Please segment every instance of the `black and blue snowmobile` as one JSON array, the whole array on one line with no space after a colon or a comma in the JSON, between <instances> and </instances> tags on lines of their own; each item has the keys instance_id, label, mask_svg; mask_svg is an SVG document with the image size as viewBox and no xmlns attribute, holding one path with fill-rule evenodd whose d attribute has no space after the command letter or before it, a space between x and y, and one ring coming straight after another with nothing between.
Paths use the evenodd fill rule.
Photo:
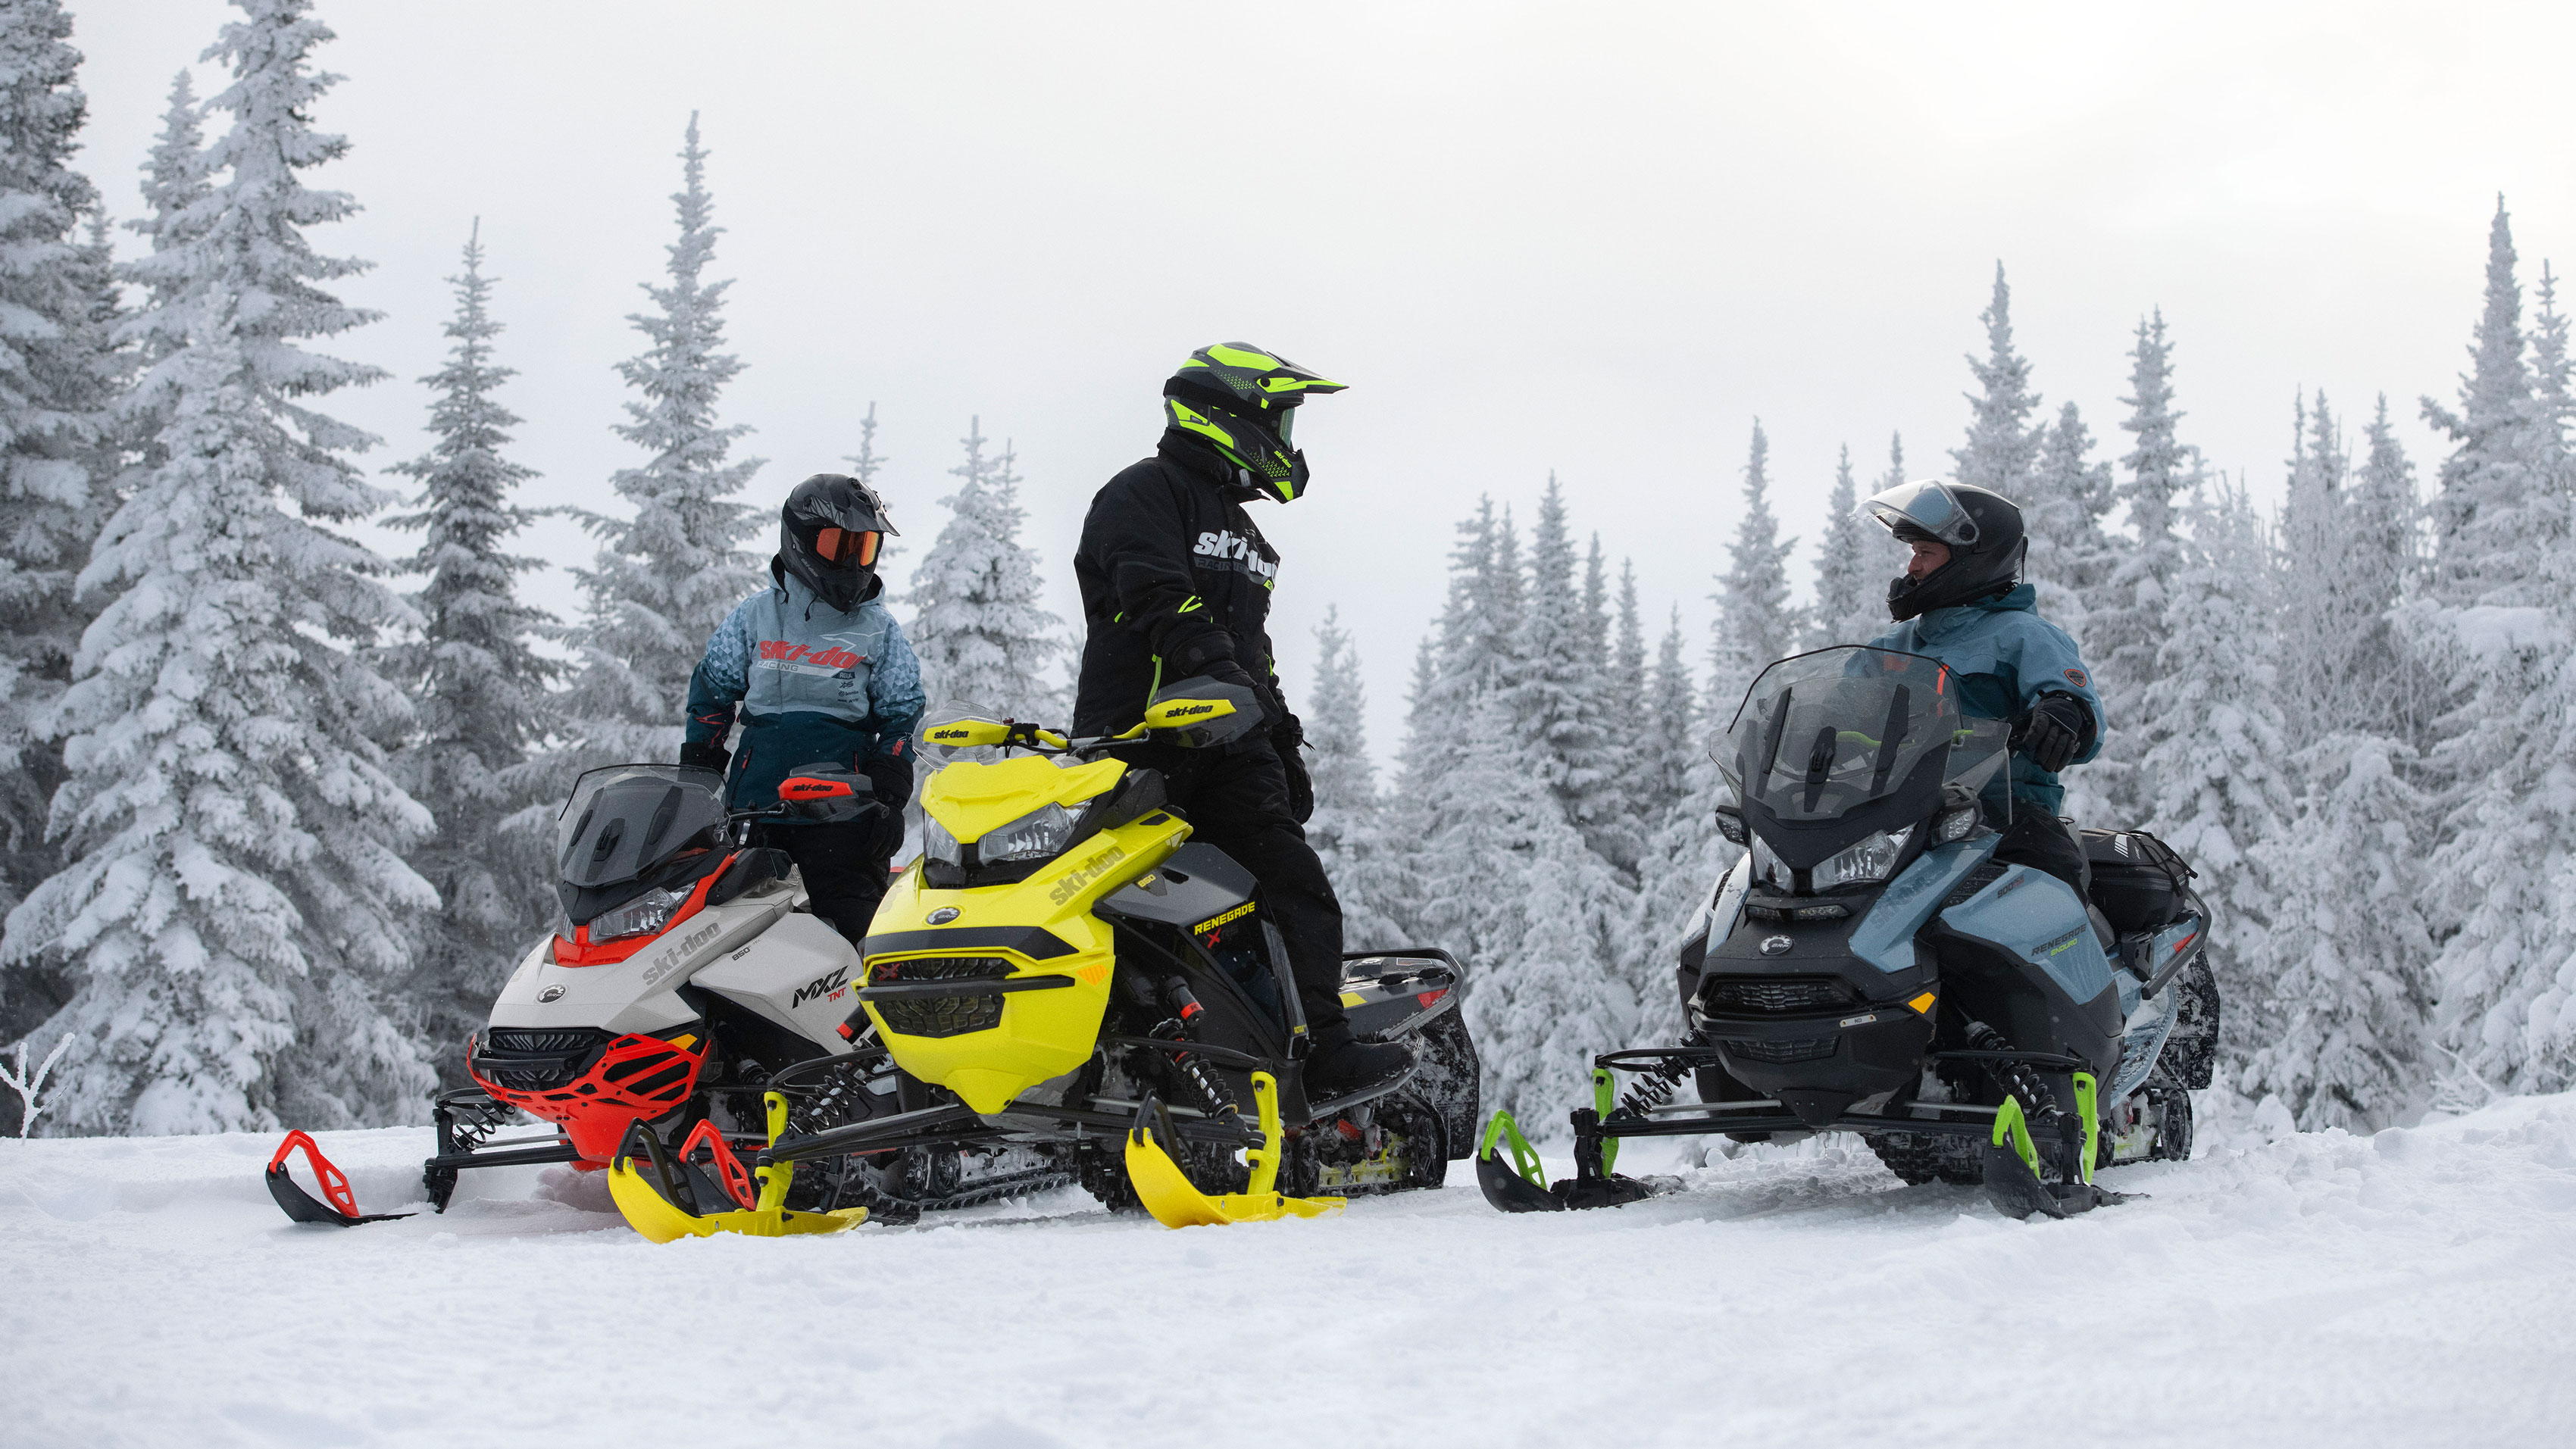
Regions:
<instances>
[{"instance_id":1,"label":"black and blue snowmobile","mask_svg":"<svg viewBox=\"0 0 2576 1449\"><path fill-rule=\"evenodd\" d=\"M1607 1053L1594 1059L1592 1106L1572 1112L1576 1176L1550 1184L1516 1123L1498 1112L1479 1141L1478 1181L1491 1204L1510 1212L1621 1205L1654 1190L1613 1170L1623 1138L1721 1133L1737 1141L1775 1141L1821 1131L1854 1131L1905 1182L1979 1184L2006 1215L2065 1217L2121 1197L2094 1184L2098 1167L2190 1155L2193 1090L2209 1086L2220 1005L2207 948L2210 916L2181 857L2144 832L2083 831L2091 898L2036 868L1992 859L2013 803L2001 777L2009 757L2009 724L1963 713L1955 674L1930 657L1847 645L1776 661L1757 680L1713 754L1733 799L1717 809L1719 830L1747 852L1717 883L1678 964L1690 1034L1681 1045ZM1671 1100L1684 1078L1695 1078L1698 1103Z\"/></svg>"}]
</instances>

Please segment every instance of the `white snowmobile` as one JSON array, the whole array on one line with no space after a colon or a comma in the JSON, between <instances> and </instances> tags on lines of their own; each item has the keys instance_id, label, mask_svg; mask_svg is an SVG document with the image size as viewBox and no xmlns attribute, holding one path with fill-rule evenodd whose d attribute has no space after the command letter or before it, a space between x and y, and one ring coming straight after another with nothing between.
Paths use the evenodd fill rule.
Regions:
<instances>
[{"instance_id":1,"label":"white snowmobile","mask_svg":"<svg viewBox=\"0 0 2576 1449\"><path fill-rule=\"evenodd\" d=\"M878 808L868 779L839 766L807 766L783 782L776 807L728 812L723 777L712 771L654 763L593 769L576 782L557 829L558 930L526 955L466 1050L474 1087L440 1094L434 1106L438 1151L424 1163L423 1184L433 1211L444 1211L463 1170L551 1162L606 1169L626 1143L664 1165L686 1163L725 1197L686 1222L658 1212L637 1220L640 1230L776 1233L837 1230L873 1213L892 1220L1072 1183L1074 1174L1041 1152L1010 1146L922 1147L822 1158L775 1169L745 1167L736 1152L901 1111L902 1080L852 993L861 958L836 929L815 914L785 851L747 845L754 821L790 815L821 821L857 819ZM266 1174L274 1198L296 1221L349 1224L404 1214L361 1214L344 1178L299 1131L279 1147ZM305 1153L328 1201L317 1201L289 1175L289 1158ZM528 1135L501 1136L522 1112L548 1128Z\"/></svg>"}]
</instances>

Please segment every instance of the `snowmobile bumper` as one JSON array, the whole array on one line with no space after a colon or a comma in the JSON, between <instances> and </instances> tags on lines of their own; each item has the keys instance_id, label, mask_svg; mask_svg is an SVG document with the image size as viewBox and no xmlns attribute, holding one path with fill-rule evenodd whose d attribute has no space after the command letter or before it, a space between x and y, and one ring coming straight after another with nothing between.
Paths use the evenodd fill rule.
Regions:
<instances>
[{"instance_id":1,"label":"snowmobile bumper","mask_svg":"<svg viewBox=\"0 0 2576 1449\"><path fill-rule=\"evenodd\" d=\"M1126 1167L1140 1201L1157 1221L1170 1228L1275 1220L1287 1216L1312 1218L1339 1211L1347 1204L1342 1197L1291 1198L1275 1190L1282 1149L1282 1130L1276 1081L1268 1071L1249 1074L1260 1131L1259 1145L1244 1149L1251 1176L1245 1192L1210 1196L1193 1185L1159 1139L1156 1104L1150 1097L1139 1106L1134 1125L1129 1129L1124 1153Z\"/></svg>"},{"instance_id":2,"label":"snowmobile bumper","mask_svg":"<svg viewBox=\"0 0 2576 1449\"><path fill-rule=\"evenodd\" d=\"M783 1204L793 1180L793 1163L747 1167L711 1123L702 1120L675 1155L641 1121L633 1124L607 1171L611 1193L625 1219L639 1234L656 1243L728 1233L766 1237L840 1232L866 1219L865 1206L808 1212L787 1209ZM786 1124L787 1104L781 1093L764 1094L769 1139L773 1145ZM695 1157L704 1149L707 1165L700 1167Z\"/></svg>"}]
</instances>

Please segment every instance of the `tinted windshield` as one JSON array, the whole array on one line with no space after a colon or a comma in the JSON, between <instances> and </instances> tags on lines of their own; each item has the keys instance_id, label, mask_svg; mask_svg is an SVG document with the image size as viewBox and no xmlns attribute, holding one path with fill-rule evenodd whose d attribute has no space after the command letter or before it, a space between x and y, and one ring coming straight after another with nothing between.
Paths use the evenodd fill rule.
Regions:
<instances>
[{"instance_id":1,"label":"tinted windshield","mask_svg":"<svg viewBox=\"0 0 2576 1449\"><path fill-rule=\"evenodd\" d=\"M1740 802L1758 802L1782 820L1827 821L1898 792L1937 751L1940 778L1980 790L2003 761L2008 729L2000 722L1961 714L1956 677L1943 664L1922 656L1859 646L1843 646L1777 661L1756 680L1732 723L1712 754Z\"/></svg>"},{"instance_id":2,"label":"tinted windshield","mask_svg":"<svg viewBox=\"0 0 2576 1449\"><path fill-rule=\"evenodd\" d=\"M556 850L560 879L576 887L593 888L633 879L688 851L719 847L726 818L723 776L709 769L633 763L588 771L577 780L559 820Z\"/></svg>"}]
</instances>

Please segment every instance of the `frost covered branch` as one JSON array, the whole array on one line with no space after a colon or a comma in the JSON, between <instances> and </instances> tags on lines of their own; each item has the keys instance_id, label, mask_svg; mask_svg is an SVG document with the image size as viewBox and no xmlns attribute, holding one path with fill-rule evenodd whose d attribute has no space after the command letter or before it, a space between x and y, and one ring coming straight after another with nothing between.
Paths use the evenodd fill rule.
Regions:
<instances>
[{"instance_id":1,"label":"frost covered branch","mask_svg":"<svg viewBox=\"0 0 2576 1449\"><path fill-rule=\"evenodd\" d=\"M46 1077L76 1038L67 1032L31 1073L28 1067L28 1041L21 1040L15 1047L15 1071L0 1066L0 1082L4 1082L19 1095L22 1101L21 1139L28 1138L34 1121L42 1110L41 1093Z\"/></svg>"}]
</instances>

